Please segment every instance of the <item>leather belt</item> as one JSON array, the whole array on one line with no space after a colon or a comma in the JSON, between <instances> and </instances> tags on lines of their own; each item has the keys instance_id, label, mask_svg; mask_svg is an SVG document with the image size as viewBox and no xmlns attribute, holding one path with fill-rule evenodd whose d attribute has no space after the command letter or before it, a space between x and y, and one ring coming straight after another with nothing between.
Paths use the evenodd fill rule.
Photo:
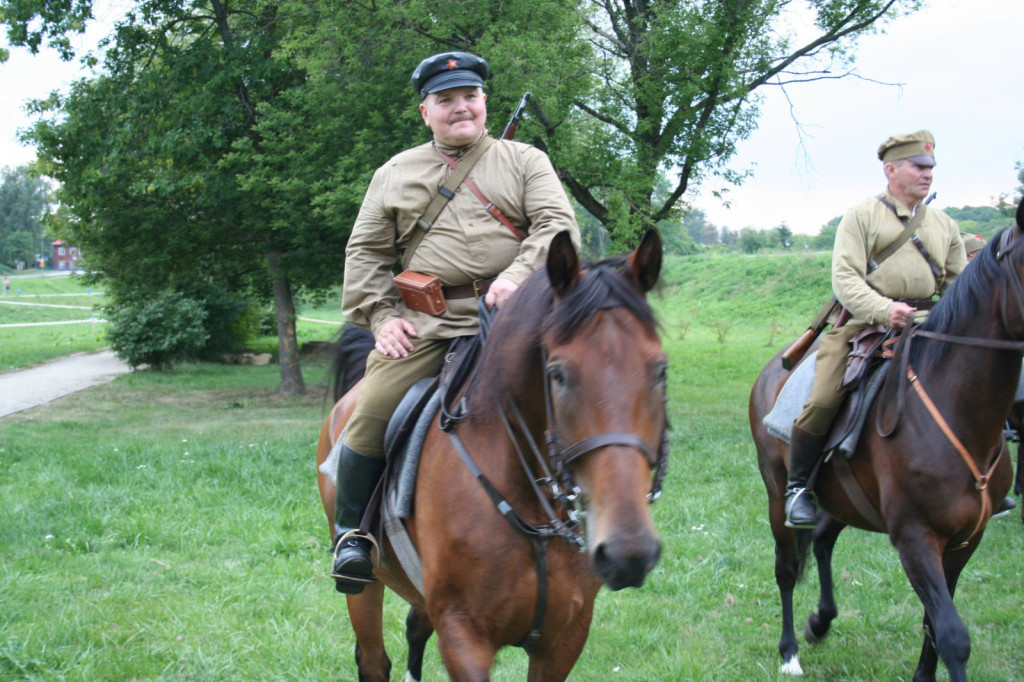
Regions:
<instances>
[{"instance_id":1,"label":"leather belt","mask_svg":"<svg viewBox=\"0 0 1024 682\"><path fill-rule=\"evenodd\" d=\"M931 310L936 304L938 302L931 299L898 299L899 301L918 309L919 310Z\"/></svg>"},{"instance_id":2,"label":"leather belt","mask_svg":"<svg viewBox=\"0 0 1024 682\"><path fill-rule=\"evenodd\" d=\"M492 278L477 280L467 284L451 286L443 286L442 291L446 300L453 299L474 298L481 298L486 294L496 277Z\"/></svg>"}]
</instances>

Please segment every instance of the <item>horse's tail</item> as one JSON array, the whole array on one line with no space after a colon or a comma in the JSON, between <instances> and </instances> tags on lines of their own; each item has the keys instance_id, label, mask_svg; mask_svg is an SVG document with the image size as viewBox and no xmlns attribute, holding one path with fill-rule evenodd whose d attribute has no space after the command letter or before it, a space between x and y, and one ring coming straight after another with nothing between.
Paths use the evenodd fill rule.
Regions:
<instances>
[{"instance_id":1,"label":"horse's tail","mask_svg":"<svg viewBox=\"0 0 1024 682\"><path fill-rule=\"evenodd\" d=\"M331 372L333 391L333 398L335 402L351 389L364 375L366 360L370 352L374 347L374 338L371 332L350 322L346 322L342 328L337 340L332 343L333 351L333 359L331 367Z\"/></svg>"},{"instance_id":2,"label":"horse's tail","mask_svg":"<svg viewBox=\"0 0 1024 682\"><path fill-rule=\"evenodd\" d=\"M802 579L807 564L807 560L809 549L812 545L812 540L813 530L804 528L795 530L796 546L796 560L797 564L796 577L798 584Z\"/></svg>"}]
</instances>

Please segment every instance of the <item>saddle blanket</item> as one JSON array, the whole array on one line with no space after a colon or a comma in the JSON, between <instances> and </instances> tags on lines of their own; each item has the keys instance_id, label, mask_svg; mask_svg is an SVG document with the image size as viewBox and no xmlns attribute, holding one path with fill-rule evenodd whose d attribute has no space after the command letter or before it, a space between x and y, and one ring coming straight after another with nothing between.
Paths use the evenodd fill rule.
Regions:
<instances>
[{"instance_id":1,"label":"saddle blanket","mask_svg":"<svg viewBox=\"0 0 1024 682\"><path fill-rule=\"evenodd\" d=\"M788 444L791 439L791 432L794 420L799 416L811 393L815 372L816 351L800 363L783 386L772 409L763 419L763 423L770 434ZM839 442L837 447L844 456L849 458L854 452L871 404L884 383L884 372L878 372L867 382L865 398L849 433Z\"/></svg>"},{"instance_id":2,"label":"saddle blanket","mask_svg":"<svg viewBox=\"0 0 1024 682\"><path fill-rule=\"evenodd\" d=\"M813 384L814 372L814 360L818 351L814 351L804 362L800 363L784 386L771 412L764 418L763 422L770 434L789 444L791 430L793 422L800 414L804 405L809 398ZM1014 403L1024 402L1024 370L1022 370L1015 396Z\"/></svg>"},{"instance_id":3,"label":"saddle blanket","mask_svg":"<svg viewBox=\"0 0 1024 682\"><path fill-rule=\"evenodd\" d=\"M814 370L817 351L815 351L796 367L780 392L772 409L763 419L763 423L770 434L788 444L791 438L791 430L795 419L799 416L811 393L815 371Z\"/></svg>"}]
</instances>

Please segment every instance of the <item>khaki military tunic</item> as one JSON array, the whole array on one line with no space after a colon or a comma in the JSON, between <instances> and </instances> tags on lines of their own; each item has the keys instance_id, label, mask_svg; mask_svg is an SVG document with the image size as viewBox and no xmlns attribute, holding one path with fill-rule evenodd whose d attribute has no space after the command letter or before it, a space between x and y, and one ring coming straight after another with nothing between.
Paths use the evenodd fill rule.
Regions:
<instances>
[{"instance_id":1,"label":"khaki military tunic","mask_svg":"<svg viewBox=\"0 0 1024 682\"><path fill-rule=\"evenodd\" d=\"M393 265L412 241L418 219L452 171L432 142L399 153L375 172L347 245L342 309L347 319L376 333L392 318L408 320L418 331L409 357L393 358L371 351L361 394L344 436L345 445L367 456L381 456L387 422L407 389L419 379L439 373L450 338L478 333L479 327L477 298L448 299L446 312L439 317L406 308L393 283ZM412 254L403 254L403 268L438 277L449 287L498 276L519 284L544 264L550 242L559 231L568 230L577 249L581 238L572 208L548 157L538 149L516 141L496 141L477 161L469 175L481 192L527 237L522 242L490 213L463 182ZM473 145L457 148L440 147L457 161L472 149Z\"/></svg>"},{"instance_id":2,"label":"khaki military tunic","mask_svg":"<svg viewBox=\"0 0 1024 682\"><path fill-rule=\"evenodd\" d=\"M891 306L898 299L926 299L945 290L966 265L966 255L956 222L943 212L923 207L926 212L915 232L943 274L938 282L917 247L909 239L870 274L870 260L898 238L904 229L904 224L891 209L875 196L853 207L843 218L837 230L832 262L832 286L837 299L852 315L847 324L824 335L817 355L815 381L810 398L795 423L809 433L823 433L829 428L846 394L839 387L845 371L850 339L863 328L877 324L888 325ZM909 221L912 212L888 191L883 196L897 211L900 217ZM914 316L920 322L926 314L922 310Z\"/></svg>"},{"instance_id":3,"label":"khaki military tunic","mask_svg":"<svg viewBox=\"0 0 1024 682\"><path fill-rule=\"evenodd\" d=\"M832 285L838 300L852 314L852 323L888 324L890 308L896 299L926 299L945 290L966 265L966 256L956 223L942 211L925 208L926 214L915 232L944 274L938 283L916 245L908 240L873 272L868 274L869 260L898 238L905 226L882 201L873 196L853 208L843 218L837 230L832 266ZM884 198L897 209L900 217L908 221L912 216L910 210L891 194L885 191Z\"/></svg>"},{"instance_id":4,"label":"khaki military tunic","mask_svg":"<svg viewBox=\"0 0 1024 682\"><path fill-rule=\"evenodd\" d=\"M498 276L519 284L543 264L551 240L558 231L568 230L579 248L579 231L571 205L547 155L530 145L500 139L478 160L469 175L481 191L527 238L522 242L488 212L483 204L463 182L409 259L403 258L403 268L439 277L447 287ZM448 300L448 311L440 318L406 308L392 282L392 266L413 237L416 222L452 171L431 142L400 153L376 170L347 244L342 311L349 320L376 333L389 320L398 317L411 321L423 339L438 339L476 333L478 326L475 298ZM458 161L475 145L442 149Z\"/></svg>"}]
</instances>

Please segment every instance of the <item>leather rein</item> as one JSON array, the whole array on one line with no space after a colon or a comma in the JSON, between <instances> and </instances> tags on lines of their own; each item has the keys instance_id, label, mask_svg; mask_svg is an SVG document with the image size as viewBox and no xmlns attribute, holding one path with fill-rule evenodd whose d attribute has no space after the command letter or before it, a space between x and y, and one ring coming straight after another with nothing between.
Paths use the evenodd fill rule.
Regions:
<instances>
[{"instance_id":1,"label":"leather rein","mask_svg":"<svg viewBox=\"0 0 1024 682\"><path fill-rule=\"evenodd\" d=\"M955 449L970 471L981 500L981 508L976 524L968 537L953 550L960 549L966 546L982 528L991 511L991 502L985 492L1002 454L1004 442L1001 438L994 452L988 458L988 465L984 472L979 469L973 457L954 432L928 394L918 374L909 363L910 337L918 336L943 342L1000 350L1024 352L1024 342L952 335L926 330L915 329L904 334L905 346L900 351L903 374L949 442ZM1005 257L1018 247L1020 240L1010 238L1020 233L1020 226L1004 231L996 257L1008 279L1007 290L1013 294L1020 315L1024 318L1024 285L1017 270ZM1009 327L1007 320L1008 296L1004 296L1001 314L1004 327ZM899 411L902 412L902 392Z\"/></svg>"}]
</instances>

